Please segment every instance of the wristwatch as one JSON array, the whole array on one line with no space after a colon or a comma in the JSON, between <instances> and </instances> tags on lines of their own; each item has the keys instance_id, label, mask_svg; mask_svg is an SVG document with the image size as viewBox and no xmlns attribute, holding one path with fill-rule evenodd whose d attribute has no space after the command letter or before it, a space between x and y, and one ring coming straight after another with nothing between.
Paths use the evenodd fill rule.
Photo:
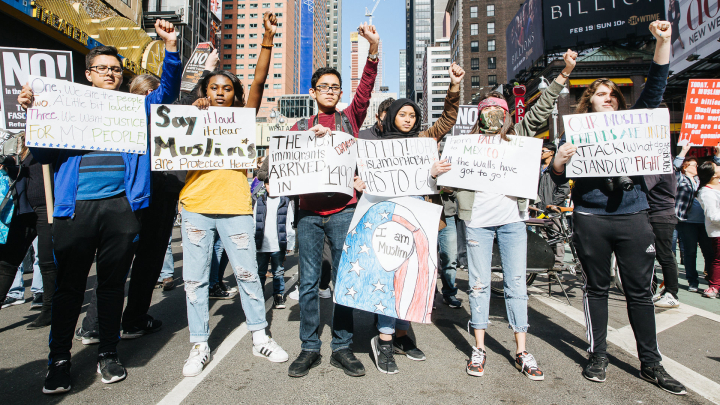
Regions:
<instances>
[{"instance_id":1,"label":"wristwatch","mask_svg":"<svg viewBox=\"0 0 720 405\"><path fill-rule=\"evenodd\" d=\"M376 53L374 54L368 54L368 60L372 61L374 62L378 60L378 54Z\"/></svg>"}]
</instances>

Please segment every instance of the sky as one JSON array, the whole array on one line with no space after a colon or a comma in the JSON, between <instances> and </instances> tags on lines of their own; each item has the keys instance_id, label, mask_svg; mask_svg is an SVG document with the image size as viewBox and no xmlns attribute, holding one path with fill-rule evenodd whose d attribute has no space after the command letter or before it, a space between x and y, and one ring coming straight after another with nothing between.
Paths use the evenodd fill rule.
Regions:
<instances>
[{"instance_id":1,"label":"sky","mask_svg":"<svg viewBox=\"0 0 720 405\"><path fill-rule=\"evenodd\" d=\"M381 0L374 14L373 23L377 29L383 44L383 58L384 70L383 85L388 86L390 92L399 92L399 49L405 49L406 32L405 27L405 18L406 14L405 1L401 0ZM365 15L365 7L371 10L377 0L342 0L342 57L343 93L342 101L349 103L351 94L351 84L350 33L357 30L358 25L369 19ZM360 55L361 58L367 55Z\"/></svg>"}]
</instances>

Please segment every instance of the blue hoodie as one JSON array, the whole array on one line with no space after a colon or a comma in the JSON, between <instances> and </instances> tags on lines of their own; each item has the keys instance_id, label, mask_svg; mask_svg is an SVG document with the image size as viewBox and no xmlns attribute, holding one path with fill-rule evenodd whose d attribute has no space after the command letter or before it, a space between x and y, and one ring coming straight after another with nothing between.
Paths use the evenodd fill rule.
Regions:
<instances>
[{"instance_id":1,"label":"blue hoodie","mask_svg":"<svg viewBox=\"0 0 720 405\"><path fill-rule=\"evenodd\" d=\"M169 104L175 101L179 95L183 66L178 52L172 52L166 51L164 60L160 86L145 98L145 107L148 123L148 146L147 151L144 155L137 154L121 153L125 164L125 190L126 196L133 211L148 207L150 202L151 184L150 150L149 139L150 109L152 104ZM31 151L36 160L43 164L53 164L54 172L54 191L55 195L54 210L54 218L74 217L78 182L78 178L80 162L86 151L76 150L62 150L47 148L38 148L30 147Z\"/></svg>"}]
</instances>

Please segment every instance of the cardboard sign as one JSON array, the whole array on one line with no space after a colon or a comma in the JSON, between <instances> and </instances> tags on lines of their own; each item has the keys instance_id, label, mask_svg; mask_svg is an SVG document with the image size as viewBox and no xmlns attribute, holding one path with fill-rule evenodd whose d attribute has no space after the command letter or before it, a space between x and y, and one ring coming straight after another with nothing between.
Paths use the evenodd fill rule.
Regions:
<instances>
[{"instance_id":1,"label":"cardboard sign","mask_svg":"<svg viewBox=\"0 0 720 405\"><path fill-rule=\"evenodd\" d=\"M205 68L205 63L208 57L214 48L211 43L207 42L203 43L199 43L196 47L193 53L185 67L182 76L182 80L180 90L184 92L191 92L200 80Z\"/></svg>"},{"instance_id":2,"label":"cardboard sign","mask_svg":"<svg viewBox=\"0 0 720 405\"><path fill-rule=\"evenodd\" d=\"M681 130L678 142L678 146L683 146L689 144L695 146L714 146L720 143L720 79L711 80L709 79L690 79L686 98Z\"/></svg>"},{"instance_id":3,"label":"cardboard sign","mask_svg":"<svg viewBox=\"0 0 720 405\"><path fill-rule=\"evenodd\" d=\"M256 167L255 128L255 108L220 107L210 107L206 110L201 110L194 106L170 105L162 105L152 104L151 109L152 171L186 170L250 169Z\"/></svg>"},{"instance_id":4,"label":"cardboard sign","mask_svg":"<svg viewBox=\"0 0 720 405\"><path fill-rule=\"evenodd\" d=\"M502 194L510 196L535 199L537 195L539 176L541 151L543 141L535 138L509 135L509 141L503 141L499 135L488 135L475 134L453 137L447 137L443 152L442 159L446 159L453 165L450 171L438 177L438 185L478 191L482 191Z\"/></svg>"},{"instance_id":5,"label":"cardboard sign","mask_svg":"<svg viewBox=\"0 0 720 405\"><path fill-rule=\"evenodd\" d=\"M438 263L437 248L438 227L442 206L407 197L388 199L363 195L357 205L344 243L342 255L338 267L334 295L335 302L342 305L413 322L430 323L436 284Z\"/></svg>"},{"instance_id":6,"label":"cardboard sign","mask_svg":"<svg viewBox=\"0 0 720 405\"><path fill-rule=\"evenodd\" d=\"M17 98L20 93L30 74L34 75L73 81L72 52L66 51L0 47L0 66L2 70L0 83L2 87L2 105L0 105L0 128L5 128L11 130L21 130L25 128L26 120L26 112L17 102Z\"/></svg>"},{"instance_id":7,"label":"cardboard sign","mask_svg":"<svg viewBox=\"0 0 720 405\"><path fill-rule=\"evenodd\" d=\"M478 107L475 105L459 105L458 117L456 123L453 127L451 133L453 135L464 135L469 134L476 122L478 118Z\"/></svg>"},{"instance_id":8,"label":"cardboard sign","mask_svg":"<svg viewBox=\"0 0 720 405\"><path fill-rule=\"evenodd\" d=\"M438 193L436 181L431 178L430 171L432 166L438 159L437 140L430 138L408 138L406 139L399 139L375 141L369 140L358 140L357 153L357 164L359 176L365 183L367 188L363 192L371 195L391 197L398 196L414 196Z\"/></svg>"},{"instance_id":9,"label":"cardboard sign","mask_svg":"<svg viewBox=\"0 0 720 405\"><path fill-rule=\"evenodd\" d=\"M34 94L34 105L27 111L26 146L50 148L109 151L142 154L147 152L147 123L144 96L103 89L50 78L30 76L29 82Z\"/></svg>"},{"instance_id":10,"label":"cardboard sign","mask_svg":"<svg viewBox=\"0 0 720 405\"><path fill-rule=\"evenodd\" d=\"M357 155L356 137L346 133L337 132L317 138L311 130L304 132L275 132L271 134L269 153L269 186L273 195L280 196L286 196L316 193L342 193L352 196L354 192L354 179Z\"/></svg>"},{"instance_id":11,"label":"cardboard sign","mask_svg":"<svg viewBox=\"0 0 720 405\"><path fill-rule=\"evenodd\" d=\"M669 113L667 109L636 109L602 113L575 114L563 116L566 140L579 148L567 166L567 176L572 178L589 177L609 177L672 173L672 158L670 152L670 128Z\"/></svg>"}]
</instances>

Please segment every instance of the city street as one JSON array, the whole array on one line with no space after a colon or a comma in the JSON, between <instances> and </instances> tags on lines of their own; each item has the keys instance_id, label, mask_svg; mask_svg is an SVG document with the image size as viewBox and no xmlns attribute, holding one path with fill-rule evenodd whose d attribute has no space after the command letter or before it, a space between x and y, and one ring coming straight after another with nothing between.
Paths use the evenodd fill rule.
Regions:
<instances>
[{"instance_id":1,"label":"city street","mask_svg":"<svg viewBox=\"0 0 720 405\"><path fill-rule=\"evenodd\" d=\"M104 385L96 371L96 346L85 346L74 340L72 367L74 384L70 394L52 397L41 394L47 361L49 328L29 332L25 327L36 315L29 303L0 311L0 393L3 403L22 404L56 403L135 404L267 403L271 404L330 403L356 404L377 403L608 404L697 404L720 403L720 375L714 372L720 361L720 302L687 293L681 266L680 308L656 312L660 346L666 369L689 388L688 395L676 397L639 378L634 339L627 320L624 298L614 289L610 301L608 382L600 384L585 380L580 373L587 357L581 289L575 277L567 274L563 283L573 305L569 306L556 283L551 297L547 296L547 277L541 275L530 289L528 350L535 355L546 379L535 383L522 375L513 367L514 341L507 321L502 297L492 296L485 377L470 377L464 372L472 341L466 327L470 318L467 297L467 271L457 271L462 309L450 309L437 298L432 325L413 324L412 331L419 347L426 353L427 360L419 363L396 355L400 374L382 375L373 364L369 343L375 332L372 314L355 311L354 350L367 369L366 377L351 378L329 364L331 300L322 300L322 364L304 378L292 379L286 374L290 363L276 364L252 355L251 342L239 300L211 301L209 343L214 357L199 377L183 378L181 369L190 349L182 276L182 255L178 228L174 233L175 276L178 286L170 292L155 291L150 314L164 322L161 332L119 344L120 359L129 372L126 381ZM272 337L289 353L291 362L300 352L298 301L288 300L286 309L271 309L272 298L265 304ZM286 263L287 292L293 289L297 279L297 256L290 256ZM88 289L94 282L94 268L88 280ZM269 282L264 289L268 298L272 288ZM225 277L230 286L236 285L232 277Z\"/></svg>"}]
</instances>

